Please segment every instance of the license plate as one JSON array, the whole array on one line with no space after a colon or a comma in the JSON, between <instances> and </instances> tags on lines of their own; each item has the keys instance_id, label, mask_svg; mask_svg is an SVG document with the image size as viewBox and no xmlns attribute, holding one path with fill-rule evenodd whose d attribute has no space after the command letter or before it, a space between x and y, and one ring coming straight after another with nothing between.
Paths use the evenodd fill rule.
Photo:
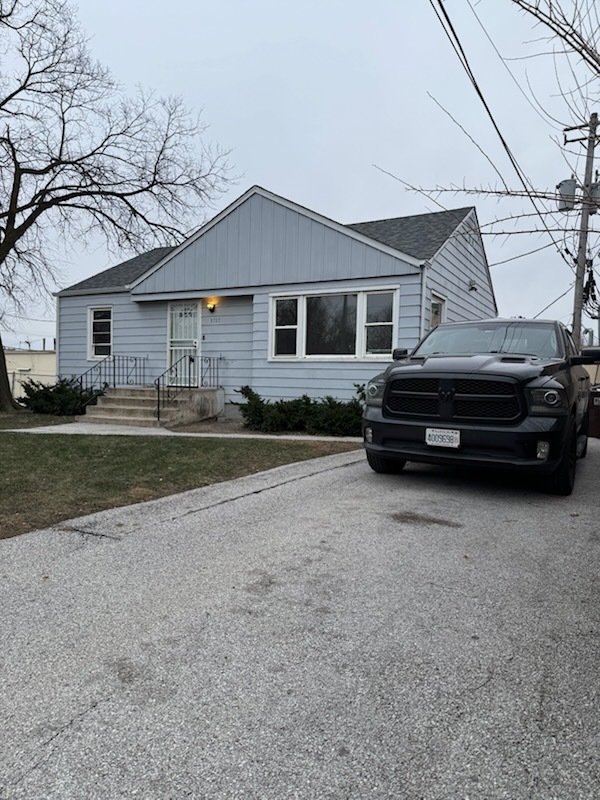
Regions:
<instances>
[{"instance_id":1,"label":"license plate","mask_svg":"<svg viewBox=\"0 0 600 800\"><path fill-rule=\"evenodd\" d=\"M425 441L427 445L431 446L453 448L460 448L460 431L458 430L427 428L425 432Z\"/></svg>"}]
</instances>

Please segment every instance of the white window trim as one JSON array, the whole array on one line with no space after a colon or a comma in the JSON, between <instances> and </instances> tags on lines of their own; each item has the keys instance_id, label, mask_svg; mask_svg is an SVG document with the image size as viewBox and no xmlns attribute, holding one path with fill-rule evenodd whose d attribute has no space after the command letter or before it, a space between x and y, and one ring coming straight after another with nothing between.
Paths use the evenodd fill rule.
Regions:
<instances>
[{"instance_id":1,"label":"white window trim","mask_svg":"<svg viewBox=\"0 0 600 800\"><path fill-rule=\"evenodd\" d=\"M446 320L447 301L447 297L446 297L435 291L432 291L431 294L430 312L429 327L429 331L434 330L431 326L432 308L433 302L436 301L440 302L442 305L442 312L439 324L443 324Z\"/></svg>"},{"instance_id":2,"label":"white window trim","mask_svg":"<svg viewBox=\"0 0 600 800\"><path fill-rule=\"evenodd\" d=\"M88 306L88 333L87 360L96 361L100 361L108 358L112 358L114 354L114 336L113 332L114 312L114 307L111 305ZM102 355L95 355L93 351L93 311L110 311L110 347L111 351L110 356Z\"/></svg>"},{"instance_id":3,"label":"white window trim","mask_svg":"<svg viewBox=\"0 0 600 800\"><path fill-rule=\"evenodd\" d=\"M349 362L353 363L387 361L391 359L393 349L397 346L399 295L399 285L391 286L375 286L325 289L321 290L271 293L269 296L268 333L268 362ZM356 353L352 355L308 355L304 352L306 345L306 298L322 296L329 295L357 294L357 312ZM366 296L374 293L392 293L392 348L389 354L365 354L366 342ZM297 320L297 346L299 351L297 355L275 355L275 340L276 300L287 299L298 299Z\"/></svg>"}]
</instances>

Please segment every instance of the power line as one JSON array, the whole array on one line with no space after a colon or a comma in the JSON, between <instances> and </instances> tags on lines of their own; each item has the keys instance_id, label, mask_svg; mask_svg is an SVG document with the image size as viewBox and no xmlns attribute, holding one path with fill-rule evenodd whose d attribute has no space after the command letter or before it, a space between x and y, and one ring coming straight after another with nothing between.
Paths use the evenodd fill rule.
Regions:
<instances>
[{"instance_id":1,"label":"power line","mask_svg":"<svg viewBox=\"0 0 600 800\"><path fill-rule=\"evenodd\" d=\"M429 0L431 6L461 64L474 88L510 161L524 189L527 196L538 214L547 233L550 237L558 253L572 271L574 267L569 263L547 226L531 192L531 185L524 172L519 165L508 144L498 126L472 70L462 44L445 7L442 0L437 0L439 11L436 7L436 0Z\"/></svg>"},{"instance_id":2,"label":"power line","mask_svg":"<svg viewBox=\"0 0 600 800\"><path fill-rule=\"evenodd\" d=\"M44 323L50 323L55 324L57 320L50 319L52 320L45 319L33 318L25 316L15 314L8 312L3 312L0 317L7 316L5 317L10 317L19 321L32 321Z\"/></svg>"},{"instance_id":3,"label":"power line","mask_svg":"<svg viewBox=\"0 0 600 800\"><path fill-rule=\"evenodd\" d=\"M489 264L489 267L492 267L504 264L522 258L553 246L553 241L540 247L518 255L499 261Z\"/></svg>"},{"instance_id":4,"label":"power line","mask_svg":"<svg viewBox=\"0 0 600 800\"><path fill-rule=\"evenodd\" d=\"M561 299L570 292L573 287L574 283L572 283L567 290L560 295L554 300L542 309L538 314L534 315L533 319L537 318L553 305Z\"/></svg>"}]
</instances>

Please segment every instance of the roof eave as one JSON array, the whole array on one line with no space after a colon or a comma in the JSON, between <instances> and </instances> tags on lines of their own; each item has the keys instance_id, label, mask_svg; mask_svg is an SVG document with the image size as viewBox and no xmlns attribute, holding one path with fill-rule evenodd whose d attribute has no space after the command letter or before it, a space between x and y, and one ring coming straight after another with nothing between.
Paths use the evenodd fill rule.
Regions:
<instances>
[{"instance_id":1,"label":"roof eave","mask_svg":"<svg viewBox=\"0 0 600 800\"><path fill-rule=\"evenodd\" d=\"M104 287L90 288L78 290L74 289L66 289L59 292L54 292L53 296L57 297L72 296L78 296L102 294L124 293L128 291L130 287L120 285L122 286L108 287Z\"/></svg>"}]
</instances>

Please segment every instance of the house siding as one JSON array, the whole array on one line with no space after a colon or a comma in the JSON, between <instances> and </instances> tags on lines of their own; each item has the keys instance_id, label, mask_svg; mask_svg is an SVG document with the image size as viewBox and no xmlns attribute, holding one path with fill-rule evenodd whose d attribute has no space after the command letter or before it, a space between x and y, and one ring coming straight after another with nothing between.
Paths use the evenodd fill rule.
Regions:
<instances>
[{"instance_id":1,"label":"house siding","mask_svg":"<svg viewBox=\"0 0 600 800\"><path fill-rule=\"evenodd\" d=\"M59 356L58 371L61 376L80 375L99 361L88 359L87 347L89 307L112 306L113 352L118 355L133 356L146 359L146 384L150 384L168 368L168 301L133 303L128 293L110 294L59 298L61 341ZM232 376L245 375L244 383L252 380L252 297L223 297L213 315L200 306L199 351L201 357L215 357L220 359L220 380L228 396L239 386L239 378Z\"/></svg>"},{"instance_id":2,"label":"house siding","mask_svg":"<svg viewBox=\"0 0 600 800\"><path fill-rule=\"evenodd\" d=\"M113 353L146 358L146 374L148 384L166 368L167 334L167 303L149 303L143 306L132 302L128 293L113 293L109 294L59 297L60 343L58 354L58 371L61 376L79 375L98 363L97 359L88 359L88 310L92 307L110 306L113 310Z\"/></svg>"},{"instance_id":3,"label":"house siding","mask_svg":"<svg viewBox=\"0 0 600 800\"><path fill-rule=\"evenodd\" d=\"M446 322L452 322L493 317L498 316L482 241L478 230L475 213L473 211L461 224L436 255L427 271L427 289L425 311L425 333L430 329L432 292L446 299ZM469 280L475 280L478 291L469 291Z\"/></svg>"},{"instance_id":4,"label":"house siding","mask_svg":"<svg viewBox=\"0 0 600 800\"><path fill-rule=\"evenodd\" d=\"M251 385L253 380L253 340L254 336L253 309L253 298L249 296L221 298L213 315L202 309L201 357L219 357L219 378L227 403L238 402L240 397L236 390L246 384Z\"/></svg>"},{"instance_id":5,"label":"house siding","mask_svg":"<svg viewBox=\"0 0 600 800\"><path fill-rule=\"evenodd\" d=\"M161 268L150 275L132 290L133 295L197 291L201 293L213 293L216 286L224 290L302 282L315 282L359 278L365 280L393 275L418 274L420 268L350 237L256 193L180 252Z\"/></svg>"}]
</instances>

